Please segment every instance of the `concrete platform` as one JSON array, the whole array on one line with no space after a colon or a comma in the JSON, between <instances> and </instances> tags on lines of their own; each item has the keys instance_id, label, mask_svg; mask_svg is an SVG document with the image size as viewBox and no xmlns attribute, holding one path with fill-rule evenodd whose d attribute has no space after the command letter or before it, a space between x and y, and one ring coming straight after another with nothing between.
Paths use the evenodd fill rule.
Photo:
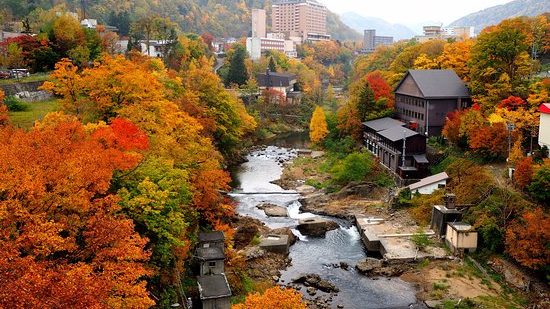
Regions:
<instances>
[{"instance_id":1,"label":"concrete platform","mask_svg":"<svg viewBox=\"0 0 550 309\"><path fill-rule=\"evenodd\" d=\"M380 252L384 259L390 261L411 261L423 258L443 258L447 255L444 249L435 247L426 248L426 252L418 251L415 245L411 240L411 236L415 234L417 226L401 226L393 222L389 222L379 218L356 217L356 225L360 232L362 241L368 251L373 251ZM429 230L424 233L429 236L436 235L433 231Z\"/></svg>"},{"instance_id":2,"label":"concrete platform","mask_svg":"<svg viewBox=\"0 0 550 309\"><path fill-rule=\"evenodd\" d=\"M288 254L289 250L289 235L271 234L262 238L260 244L260 248L266 251L283 254Z\"/></svg>"}]
</instances>

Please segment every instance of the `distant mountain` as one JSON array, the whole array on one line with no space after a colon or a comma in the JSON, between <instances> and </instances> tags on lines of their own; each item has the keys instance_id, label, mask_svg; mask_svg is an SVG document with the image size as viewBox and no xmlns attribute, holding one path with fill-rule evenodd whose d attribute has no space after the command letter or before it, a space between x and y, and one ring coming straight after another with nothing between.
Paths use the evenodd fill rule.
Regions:
<instances>
[{"instance_id":1,"label":"distant mountain","mask_svg":"<svg viewBox=\"0 0 550 309\"><path fill-rule=\"evenodd\" d=\"M495 25L499 23L503 20L509 18L521 16L536 16L550 11L550 0L517 0L504 4L488 8L478 12L470 14L455 21L448 26L471 26L475 27L475 32L478 33L484 28L491 25Z\"/></svg>"},{"instance_id":2,"label":"distant mountain","mask_svg":"<svg viewBox=\"0 0 550 309\"><path fill-rule=\"evenodd\" d=\"M382 19L374 17L369 17L363 16L353 12L348 12L341 15L341 19L345 24L361 33L366 29L375 29L377 35L393 36L394 40L409 39L417 34L412 30L406 26L401 24L392 24Z\"/></svg>"},{"instance_id":3,"label":"distant mountain","mask_svg":"<svg viewBox=\"0 0 550 309\"><path fill-rule=\"evenodd\" d=\"M362 39L362 34L346 25L337 14L329 11L327 15L327 31L332 37L334 39L343 41L348 40L357 40Z\"/></svg>"}]
</instances>

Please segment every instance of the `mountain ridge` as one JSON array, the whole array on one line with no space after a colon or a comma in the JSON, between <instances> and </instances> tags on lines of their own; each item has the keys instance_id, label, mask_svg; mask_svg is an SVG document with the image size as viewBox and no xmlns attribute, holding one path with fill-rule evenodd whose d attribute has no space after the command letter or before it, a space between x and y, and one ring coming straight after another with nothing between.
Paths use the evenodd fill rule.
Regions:
<instances>
[{"instance_id":1,"label":"mountain ridge","mask_svg":"<svg viewBox=\"0 0 550 309\"><path fill-rule=\"evenodd\" d=\"M377 35L393 36L395 40L406 39L410 38L417 34L413 30L406 26L401 24L394 24L386 21L380 18L368 16L364 16L353 12L346 12L340 15L340 19L347 25L351 28L358 31L362 33L366 29L374 29L377 31Z\"/></svg>"},{"instance_id":2,"label":"mountain ridge","mask_svg":"<svg viewBox=\"0 0 550 309\"><path fill-rule=\"evenodd\" d=\"M494 6L465 16L449 24L450 27L461 26L473 26L476 33L481 32L485 27L498 24L504 19L522 16L530 16L530 17L542 14L550 11L550 1L544 0L515 0L505 4Z\"/></svg>"}]
</instances>

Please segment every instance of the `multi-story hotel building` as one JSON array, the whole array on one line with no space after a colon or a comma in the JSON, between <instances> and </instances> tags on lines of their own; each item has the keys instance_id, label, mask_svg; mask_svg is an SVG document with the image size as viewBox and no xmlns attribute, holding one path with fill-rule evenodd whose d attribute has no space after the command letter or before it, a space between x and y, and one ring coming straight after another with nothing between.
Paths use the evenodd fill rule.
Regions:
<instances>
[{"instance_id":1,"label":"multi-story hotel building","mask_svg":"<svg viewBox=\"0 0 550 309\"><path fill-rule=\"evenodd\" d=\"M376 30L372 29L364 30L363 48L364 52L370 53L374 51L376 47L383 45L389 45L393 44L393 37L389 36L377 36L376 34Z\"/></svg>"},{"instance_id":2,"label":"multi-story hotel building","mask_svg":"<svg viewBox=\"0 0 550 309\"><path fill-rule=\"evenodd\" d=\"M266 37L266 11L262 9L252 9L251 19L252 21L252 33L251 37L262 38Z\"/></svg>"},{"instance_id":3,"label":"multi-story hotel building","mask_svg":"<svg viewBox=\"0 0 550 309\"><path fill-rule=\"evenodd\" d=\"M328 39L331 37L327 35L326 26L327 10L324 5L314 0L274 0L272 7L272 31L275 32L285 33L288 37L293 36L300 36L304 40L311 40Z\"/></svg>"}]
</instances>

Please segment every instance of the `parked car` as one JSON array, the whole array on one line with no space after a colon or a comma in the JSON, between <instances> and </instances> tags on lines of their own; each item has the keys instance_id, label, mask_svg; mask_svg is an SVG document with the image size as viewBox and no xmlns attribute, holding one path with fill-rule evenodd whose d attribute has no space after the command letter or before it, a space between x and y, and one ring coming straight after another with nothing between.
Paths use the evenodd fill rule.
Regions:
<instances>
[{"instance_id":1,"label":"parked car","mask_svg":"<svg viewBox=\"0 0 550 309\"><path fill-rule=\"evenodd\" d=\"M30 76L30 72L26 69L11 69L10 72L11 77L14 78L21 78Z\"/></svg>"},{"instance_id":2,"label":"parked car","mask_svg":"<svg viewBox=\"0 0 550 309\"><path fill-rule=\"evenodd\" d=\"M0 71L0 79L9 79L11 76L10 72L6 71Z\"/></svg>"}]
</instances>

